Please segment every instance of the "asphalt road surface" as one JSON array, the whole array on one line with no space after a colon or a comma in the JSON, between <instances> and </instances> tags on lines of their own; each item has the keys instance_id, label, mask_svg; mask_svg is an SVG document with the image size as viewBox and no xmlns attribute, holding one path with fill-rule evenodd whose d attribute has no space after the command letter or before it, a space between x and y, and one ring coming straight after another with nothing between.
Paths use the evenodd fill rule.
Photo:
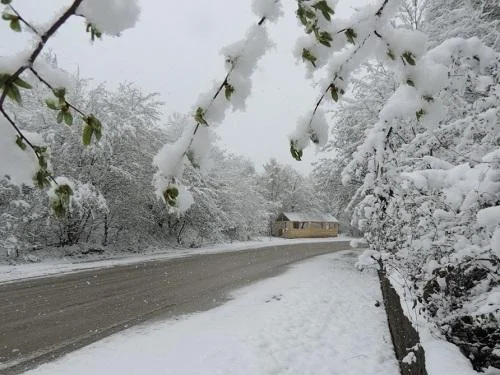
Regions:
<instances>
[{"instance_id":1,"label":"asphalt road surface","mask_svg":"<svg viewBox=\"0 0 500 375\"><path fill-rule=\"evenodd\" d=\"M230 291L261 279L279 274L291 263L318 255L350 248L348 241L294 244L215 254L197 255L185 258L140 262L136 264L99 269L4 284L0 284L0 374L17 374L138 323L152 319L167 318L186 313L206 310L224 302L228 297Z\"/></svg>"}]
</instances>

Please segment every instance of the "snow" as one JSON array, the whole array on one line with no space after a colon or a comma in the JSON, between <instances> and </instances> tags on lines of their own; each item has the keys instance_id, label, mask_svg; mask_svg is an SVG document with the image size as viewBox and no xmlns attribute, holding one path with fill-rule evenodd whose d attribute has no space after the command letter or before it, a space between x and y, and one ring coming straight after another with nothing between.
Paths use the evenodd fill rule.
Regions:
<instances>
[{"instance_id":1,"label":"snow","mask_svg":"<svg viewBox=\"0 0 500 375\"><path fill-rule=\"evenodd\" d=\"M77 10L77 13L82 15L91 23L96 26L99 31L111 35L118 35L126 29L134 27L138 20L140 12L140 9L137 3L137 0L109 0L105 1L99 0L84 0Z\"/></svg>"},{"instance_id":2,"label":"snow","mask_svg":"<svg viewBox=\"0 0 500 375\"><path fill-rule=\"evenodd\" d=\"M10 56L0 56L0 74L8 74L10 75L16 72L21 66L27 65L31 51L29 50L24 50Z\"/></svg>"},{"instance_id":3,"label":"snow","mask_svg":"<svg viewBox=\"0 0 500 375\"><path fill-rule=\"evenodd\" d=\"M252 9L253 13L259 17L265 17L268 21L274 22L278 20L283 14L282 5L280 0L252 0Z\"/></svg>"},{"instance_id":4,"label":"snow","mask_svg":"<svg viewBox=\"0 0 500 375\"><path fill-rule=\"evenodd\" d=\"M437 332L424 316L417 313L418 305L414 308L413 302L411 299L412 294L406 287L406 282L402 276L396 270L388 275L392 285L400 297L401 304L403 311L419 334L420 339L420 343L424 350L425 354L425 362L428 375L469 375L478 374L478 372L474 371L470 362L460 351L457 346L449 342Z\"/></svg>"},{"instance_id":5,"label":"snow","mask_svg":"<svg viewBox=\"0 0 500 375\"><path fill-rule=\"evenodd\" d=\"M422 346L424 348L426 360L426 368L429 375L454 375L458 374L463 375L479 374L471 368L472 366L468 359L462 355L458 347L450 343L443 339L434 336L428 329L422 328L419 332Z\"/></svg>"},{"instance_id":6,"label":"snow","mask_svg":"<svg viewBox=\"0 0 500 375\"><path fill-rule=\"evenodd\" d=\"M299 149L307 148L310 140L314 142L319 148L325 146L328 140L328 124L323 110L318 108L314 116L312 111L305 116L301 116L298 120L297 129L289 136L290 140L294 141Z\"/></svg>"},{"instance_id":7,"label":"snow","mask_svg":"<svg viewBox=\"0 0 500 375\"><path fill-rule=\"evenodd\" d=\"M400 374L393 352L383 307L375 307L375 301L382 299L375 272L359 272L354 269L355 251L346 251L315 258L294 266L283 275L262 281L232 293L233 300L215 309L161 322L146 324L123 331L72 353L54 362L43 365L27 374L132 374L350 374Z\"/></svg>"},{"instance_id":8,"label":"snow","mask_svg":"<svg viewBox=\"0 0 500 375\"><path fill-rule=\"evenodd\" d=\"M2 117L0 119L0 134L3 134L0 138L0 177L8 176L11 183L15 185L20 185L24 184L29 186L33 186L33 178L38 168L38 162L36 157L32 150L28 147L23 151L16 143L17 134L12 126ZM39 136L33 133L24 132L24 135L31 141L36 143L40 140Z\"/></svg>"},{"instance_id":9,"label":"snow","mask_svg":"<svg viewBox=\"0 0 500 375\"><path fill-rule=\"evenodd\" d=\"M477 216L477 220L479 225L487 228L491 230L500 226L500 206L494 206L492 207L488 207L478 211Z\"/></svg>"},{"instance_id":10,"label":"snow","mask_svg":"<svg viewBox=\"0 0 500 375\"><path fill-rule=\"evenodd\" d=\"M57 67L52 66L42 59L34 61L33 67L36 72L46 81L54 88L65 88L67 92L74 88L74 80L69 73L62 69Z\"/></svg>"},{"instance_id":11,"label":"snow","mask_svg":"<svg viewBox=\"0 0 500 375\"><path fill-rule=\"evenodd\" d=\"M236 242L203 247L194 249L150 249L145 251L142 255L95 261L88 259L79 262L73 259L66 258L53 260L40 263L9 265L0 265L0 283L5 282L12 282L30 278L36 278L51 275L59 275L92 269L107 268L122 265L132 264L152 261L172 259L192 256L202 254L210 254L222 252L243 251L249 249L256 249L271 246L278 246L291 244L310 243L327 242L350 241L352 238L340 236L333 238L301 239L286 239L271 237L263 237L257 240Z\"/></svg>"}]
</instances>

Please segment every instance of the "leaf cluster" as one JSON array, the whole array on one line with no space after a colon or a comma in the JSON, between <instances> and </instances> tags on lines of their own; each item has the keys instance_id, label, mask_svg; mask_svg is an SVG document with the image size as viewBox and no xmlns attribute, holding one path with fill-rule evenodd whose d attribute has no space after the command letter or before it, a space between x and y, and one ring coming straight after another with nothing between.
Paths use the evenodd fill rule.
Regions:
<instances>
[{"instance_id":1,"label":"leaf cluster","mask_svg":"<svg viewBox=\"0 0 500 375\"><path fill-rule=\"evenodd\" d=\"M20 93L19 88L27 89L31 89L32 87L31 85L19 77L16 77L13 81L11 75L7 74L0 74L0 89L4 91L6 96L17 103L21 105L22 103L22 98Z\"/></svg>"},{"instance_id":2,"label":"leaf cluster","mask_svg":"<svg viewBox=\"0 0 500 375\"><path fill-rule=\"evenodd\" d=\"M167 188L163 193L163 196L167 204L173 207L176 206L179 193L178 187L177 186L173 184L169 184Z\"/></svg>"},{"instance_id":3,"label":"leaf cluster","mask_svg":"<svg viewBox=\"0 0 500 375\"><path fill-rule=\"evenodd\" d=\"M195 121L199 124L205 125L209 125L208 124L204 117L205 115L205 111L202 107L198 107L195 113L194 117ZM226 94L226 99L227 97L227 92ZM227 88L226 89L227 91Z\"/></svg>"},{"instance_id":4,"label":"leaf cluster","mask_svg":"<svg viewBox=\"0 0 500 375\"><path fill-rule=\"evenodd\" d=\"M321 0L310 6L311 5L306 4L305 0L299 0L296 14L299 20L304 27L307 34L314 33L316 40L321 44L327 47L331 47L331 42L333 39L329 32L321 30L318 25L318 17L316 12L319 11L327 21L331 21L331 17L334 13L334 10L327 4L326 0Z\"/></svg>"},{"instance_id":5,"label":"leaf cluster","mask_svg":"<svg viewBox=\"0 0 500 375\"><path fill-rule=\"evenodd\" d=\"M89 33L90 33L92 43L93 42L94 42L96 38L101 39L102 37L102 33L95 25L91 23L87 23L86 28L86 32Z\"/></svg>"},{"instance_id":6,"label":"leaf cluster","mask_svg":"<svg viewBox=\"0 0 500 375\"><path fill-rule=\"evenodd\" d=\"M102 125L100 121L92 114L90 115L82 118L85 124L83 131L82 138L82 143L86 146L90 145L93 135L98 142L102 138Z\"/></svg>"},{"instance_id":7,"label":"leaf cluster","mask_svg":"<svg viewBox=\"0 0 500 375\"><path fill-rule=\"evenodd\" d=\"M291 140L290 143L290 152L293 158L298 161L301 161L301 159L303 155L303 150L298 147L298 144L296 140Z\"/></svg>"},{"instance_id":8,"label":"leaf cluster","mask_svg":"<svg viewBox=\"0 0 500 375\"><path fill-rule=\"evenodd\" d=\"M2 15L2 19L9 22L9 26L12 30L16 32L20 32L22 31L20 17L14 14L9 13L5 11ZM11 2L7 0L2 0L2 4L8 5Z\"/></svg>"},{"instance_id":9,"label":"leaf cluster","mask_svg":"<svg viewBox=\"0 0 500 375\"><path fill-rule=\"evenodd\" d=\"M69 105L65 98L66 90L63 88L56 88L58 89L53 89L53 93L57 99L46 99L46 104L49 108L58 112L56 119L57 123L61 123L64 121L70 127L73 123L73 117L71 113Z\"/></svg>"},{"instance_id":10,"label":"leaf cluster","mask_svg":"<svg viewBox=\"0 0 500 375\"><path fill-rule=\"evenodd\" d=\"M61 218L65 216L69 209L71 196L73 195L73 191L69 185L65 184L61 184L56 188L54 192L56 197L52 200L51 205L53 211L56 217Z\"/></svg>"}]
</instances>

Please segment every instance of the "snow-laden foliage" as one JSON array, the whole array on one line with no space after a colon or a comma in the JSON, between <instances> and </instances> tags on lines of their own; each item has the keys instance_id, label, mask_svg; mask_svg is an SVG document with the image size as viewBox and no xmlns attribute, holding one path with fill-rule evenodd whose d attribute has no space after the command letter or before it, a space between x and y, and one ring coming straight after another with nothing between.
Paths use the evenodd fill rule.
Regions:
<instances>
[{"instance_id":1,"label":"snow-laden foliage","mask_svg":"<svg viewBox=\"0 0 500 375\"><path fill-rule=\"evenodd\" d=\"M425 29L425 9L410 7L405 1L402 13L392 6L397 2L381 1L372 8L362 8L351 20L350 46L340 49L330 42L328 60L321 64L330 68L327 78L321 81L322 93L310 116L309 124L313 123L326 97L331 96L334 101L343 101L335 112L335 141L328 144L339 156L339 160L323 161L315 170L320 182L335 187L335 168L344 161L343 184L359 186L355 194L350 190L351 203L346 210L354 210L354 224L364 231L371 250L364 258L397 273L406 280L418 311L436 325L442 334L458 345L477 369L500 366L498 339L500 335L500 302L497 298L500 272L500 260L498 251L500 190L500 113L500 56L496 37L500 35L494 14L498 10L496 4L474 5L476 21L480 23L477 33L468 25L462 38L456 23L431 23L431 40L418 29ZM307 138L313 140L314 131L300 123L291 140L292 157L300 160ZM449 2L429 1L429 9L445 6L440 12L428 13L432 20L447 19L450 3L461 5L460 1ZM360 65L365 59L376 60L380 67L376 74ZM312 49L302 58L313 69L323 56L310 56ZM352 85L357 77L372 83L362 92ZM465 18L471 4L451 11ZM330 21L327 16L310 14L305 23L324 17L323 22ZM389 22L392 12L396 21Z\"/></svg>"},{"instance_id":2,"label":"snow-laden foliage","mask_svg":"<svg viewBox=\"0 0 500 375\"><path fill-rule=\"evenodd\" d=\"M226 75L222 82L214 82L213 87L200 95L193 108L193 122L185 127L182 135L173 144L165 144L154 159L153 164L158 170L154 177L153 182L157 195L164 200L171 211L179 214L185 212L194 201L190 190L184 183L182 176L186 165L201 167L205 162L213 139L212 128L222 122L228 109L237 110L244 110L247 99L251 92L251 77L256 68L259 61L271 46L265 21L275 22L282 14L280 1L274 0L253 0L252 9L259 21L250 27L243 39L223 48L221 52L225 59Z\"/></svg>"},{"instance_id":3,"label":"snow-laden foliage","mask_svg":"<svg viewBox=\"0 0 500 375\"><path fill-rule=\"evenodd\" d=\"M85 0L78 6L77 13L85 17L88 23L96 29L98 33L104 33L113 35L117 35L126 29L134 27L138 20L140 9L137 3L137 0L110 0L106 1L94 0Z\"/></svg>"},{"instance_id":4,"label":"snow-laden foliage","mask_svg":"<svg viewBox=\"0 0 500 375\"><path fill-rule=\"evenodd\" d=\"M320 200L310 180L301 175L291 167L278 163L276 159L270 159L264 166L264 171L259 177L258 182L259 188L266 200L270 203L269 211L274 218L281 212L325 212Z\"/></svg>"}]
</instances>

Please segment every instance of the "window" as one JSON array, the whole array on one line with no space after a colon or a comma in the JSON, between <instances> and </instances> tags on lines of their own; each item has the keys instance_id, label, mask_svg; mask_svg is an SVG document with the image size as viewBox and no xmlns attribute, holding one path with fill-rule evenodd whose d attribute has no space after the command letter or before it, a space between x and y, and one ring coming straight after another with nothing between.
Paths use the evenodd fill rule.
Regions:
<instances>
[{"instance_id":1,"label":"window","mask_svg":"<svg viewBox=\"0 0 500 375\"><path fill-rule=\"evenodd\" d=\"M299 229L299 224L301 223L297 222L293 222L293 228L295 229Z\"/></svg>"}]
</instances>

